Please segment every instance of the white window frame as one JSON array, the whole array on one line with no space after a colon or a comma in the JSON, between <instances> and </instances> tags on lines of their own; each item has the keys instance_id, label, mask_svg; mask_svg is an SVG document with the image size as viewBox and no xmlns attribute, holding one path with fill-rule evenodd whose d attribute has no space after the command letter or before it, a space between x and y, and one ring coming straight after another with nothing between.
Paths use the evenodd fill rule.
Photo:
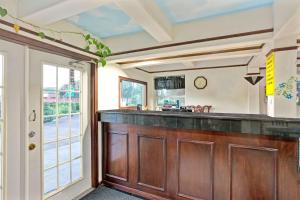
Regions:
<instances>
[{"instance_id":1,"label":"white window frame","mask_svg":"<svg viewBox=\"0 0 300 200\"><path fill-rule=\"evenodd\" d=\"M83 95L82 97L83 89L83 70L81 69L55 63L51 62L43 62L41 66L41 94L40 92L41 98L41 132L43 133L41 137L41 162L42 170L41 168L42 193L43 199L47 199L53 196L69 187L74 185L84 179L83 168L83 112L82 114L83 108ZM71 142L72 138L76 138L77 136L66 138L62 139L58 139L58 131L55 132L57 133L56 140L44 143L44 134L43 130L44 126L44 106L43 91L44 93L43 84L43 69L44 65L48 65L56 67L56 94L60 91L58 88L58 68L73 69L80 72L80 91L79 89L80 97L80 113L73 113L74 114L79 114L80 118L80 145L81 143L80 149L80 153L81 153L80 157L77 157L73 160L71 155L72 151ZM48 168L44 170L44 144L54 143L56 141L57 147L56 165ZM57 168L57 189L47 194L44 194L44 172L53 168ZM58 151L59 149L59 141L63 141L69 139L70 139L70 160L63 163L59 163ZM70 183L62 187L59 186L59 166L70 162ZM81 175L80 178L72 182L72 161L77 159L81 159L80 172ZM56 95L56 114L47 116L48 117L55 116L53 117L64 116L58 114L58 96ZM64 114L67 116L71 116L72 114L71 112L68 114ZM56 121L56 129L58 130L58 125ZM69 109L72 109L71 105Z\"/></svg>"}]
</instances>

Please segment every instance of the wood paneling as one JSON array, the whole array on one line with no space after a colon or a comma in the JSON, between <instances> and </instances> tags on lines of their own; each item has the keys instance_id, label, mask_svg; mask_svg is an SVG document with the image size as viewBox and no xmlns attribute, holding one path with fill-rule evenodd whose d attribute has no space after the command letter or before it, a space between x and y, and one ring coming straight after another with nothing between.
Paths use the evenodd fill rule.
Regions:
<instances>
[{"instance_id":1,"label":"wood paneling","mask_svg":"<svg viewBox=\"0 0 300 200\"><path fill-rule=\"evenodd\" d=\"M138 184L143 186L157 190L164 191L166 183L166 166L167 162L166 153L166 142L165 138L161 137L155 137L142 135L138 135Z\"/></svg>"},{"instance_id":2,"label":"wood paneling","mask_svg":"<svg viewBox=\"0 0 300 200\"><path fill-rule=\"evenodd\" d=\"M92 187L96 188L99 184L99 165L98 142L98 113L97 115L98 107L98 68L97 64L91 64L91 97L92 95L91 102L91 167L92 165L91 171Z\"/></svg>"},{"instance_id":3,"label":"wood paneling","mask_svg":"<svg viewBox=\"0 0 300 200\"><path fill-rule=\"evenodd\" d=\"M229 147L230 180L230 200L251 200L255 199L270 200L277 200L277 161L278 157L277 154L278 150L270 148L257 147L241 145L236 145L230 144Z\"/></svg>"},{"instance_id":4,"label":"wood paneling","mask_svg":"<svg viewBox=\"0 0 300 200\"><path fill-rule=\"evenodd\" d=\"M113 132L109 132L107 135L107 149L106 176L123 181L128 181L128 135L127 133Z\"/></svg>"},{"instance_id":5,"label":"wood paneling","mask_svg":"<svg viewBox=\"0 0 300 200\"><path fill-rule=\"evenodd\" d=\"M123 124L103 123L104 137L103 144L104 160L104 184L150 199L209 200L300 200L300 174L297 169L297 149L298 141L293 139L285 139L266 136L257 136L253 134L247 134L212 132L199 130L171 129L156 127ZM106 176L106 172L117 177ZM111 152L109 157L107 152Z\"/></svg>"},{"instance_id":6,"label":"wood paneling","mask_svg":"<svg viewBox=\"0 0 300 200\"><path fill-rule=\"evenodd\" d=\"M178 140L177 162L178 174L178 195L189 199L202 200L213 200L213 182L214 167L213 163L214 157L214 143L207 141Z\"/></svg>"}]
</instances>

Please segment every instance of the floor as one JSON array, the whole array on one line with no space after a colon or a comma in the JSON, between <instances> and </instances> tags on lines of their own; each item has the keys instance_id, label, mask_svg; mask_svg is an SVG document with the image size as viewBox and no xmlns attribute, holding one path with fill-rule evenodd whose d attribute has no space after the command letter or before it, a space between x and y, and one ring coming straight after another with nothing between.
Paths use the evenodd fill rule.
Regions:
<instances>
[{"instance_id":1,"label":"floor","mask_svg":"<svg viewBox=\"0 0 300 200\"><path fill-rule=\"evenodd\" d=\"M123 193L119 191L102 186L101 186L86 196L81 199L82 200L143 200L140 198L138 198L129 194Z\"/></svg>"}]
</instances>

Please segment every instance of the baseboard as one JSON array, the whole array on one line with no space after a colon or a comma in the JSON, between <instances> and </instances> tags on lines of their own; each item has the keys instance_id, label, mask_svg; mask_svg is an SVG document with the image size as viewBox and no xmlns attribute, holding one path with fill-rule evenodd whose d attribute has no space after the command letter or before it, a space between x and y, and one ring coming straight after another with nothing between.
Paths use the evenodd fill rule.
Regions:
<instances>
[{"instance_id":1,"label":"baseboard","mask_svg":"<svg viewBox=\"0 0 300 200\"><path fill-rule=\"evenodd\" d=\"M89 189L83 192L71 200L79 200L88 194L95 190L97 188L89 188Z\"/></svg>"},{"instance_id":2,"label":"baseboard","mask_svg":"<svg viewBox=\"0 0 300 200\"><path fill-rule=\"evenodd\" d=\"M103 180L102 183L106 186L112 188L128 193L135 195L139 197L145 198L151 200L170 200L170 199L159 196L142 191L135 189L131 188L118 184Z\"/></svg>"}]
</instances>

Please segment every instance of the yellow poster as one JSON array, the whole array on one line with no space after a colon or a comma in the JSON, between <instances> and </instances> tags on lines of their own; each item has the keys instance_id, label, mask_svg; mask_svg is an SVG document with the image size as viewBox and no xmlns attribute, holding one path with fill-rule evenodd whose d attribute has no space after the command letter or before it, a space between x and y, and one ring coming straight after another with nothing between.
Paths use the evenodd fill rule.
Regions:
<instances>
[{"instance_id":1,"label":"yellow poster","mask_svg":"<svg viewBox=\"0 0 300 200\"><path fill-rule=\"evenodd\" d=\"M274 52L273 52L267 56L266 61L266 96L274 96L275 90L275 59Z\"/></svg>"}]
</instances>

